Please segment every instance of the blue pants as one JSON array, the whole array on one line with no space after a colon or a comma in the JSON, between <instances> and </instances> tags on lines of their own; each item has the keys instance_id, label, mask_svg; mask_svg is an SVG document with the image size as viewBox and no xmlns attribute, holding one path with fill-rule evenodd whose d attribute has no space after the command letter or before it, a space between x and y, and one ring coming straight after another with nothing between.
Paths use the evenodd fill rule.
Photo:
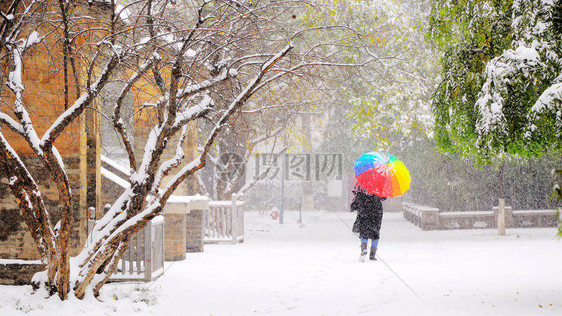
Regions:
<instances>
[{"instance_id":1,"label":"blue pants","mask_svg":"<svg viewBox=\"0 0 562 316\"><path fill-rule=\"evenodd\" d=\"M379 240L377 239L372 239L371 242L371 247L374 248L378 248L378 244ZM360 237L362 245L363 244L367 244L368 242L368 238L366 238Z\"/></svg>"}]
</instances>

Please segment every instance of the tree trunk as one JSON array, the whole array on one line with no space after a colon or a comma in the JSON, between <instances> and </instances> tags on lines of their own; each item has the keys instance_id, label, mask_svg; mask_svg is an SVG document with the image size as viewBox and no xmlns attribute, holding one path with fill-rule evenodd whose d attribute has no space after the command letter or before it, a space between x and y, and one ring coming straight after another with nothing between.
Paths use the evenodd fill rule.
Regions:
<instances>
[{"instance_id":1,"label":"tree trunk","mask_svg":"<svg viewBox=\"0 0 562 316\"><path fill-rule=\"evenodd\" d=\"M198 145L198 136L197 121L192 122L188 123L188 134L186 142L186 147L185 154L186 156L185 161L193 161L198 155L197 147ZM198 182L196 176L186 179L186 195L196 195L198 192Z\"/></svg>"},{"instance_id":2,"label":"tree trunk","mask_svg":"<svg viewBox=\"0 0 562 316\"><path fill-rule=\"evenodd\" d=\"M506 221L505 212L505 193L503 177L503 172L504 162L502 161L498 169L498 177L497 175L498 183L498 236L506 236L505 225Z\"/></svg>"}]
</instances>

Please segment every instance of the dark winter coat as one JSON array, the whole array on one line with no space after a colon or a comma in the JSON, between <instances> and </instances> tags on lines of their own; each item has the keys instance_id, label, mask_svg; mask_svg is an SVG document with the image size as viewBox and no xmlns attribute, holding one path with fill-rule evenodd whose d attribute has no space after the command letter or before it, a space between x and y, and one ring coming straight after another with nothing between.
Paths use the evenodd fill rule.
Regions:
<instances>
[{"instance_id":1,"label":"dark winter coat","mask_svg":"<svg viewBox=\"0 0 562 316\"><path fill-rule=\"evenodd\" d=\"M350 207L352 211L357 211L357 218L353 226L353 232L358 233L361 238L379 239L380 235L380 231L383 214L383 210L382 201L386 199L366 192L362 187L356 186L353 191L354 197Z\"/></svg>"}]
</instances>

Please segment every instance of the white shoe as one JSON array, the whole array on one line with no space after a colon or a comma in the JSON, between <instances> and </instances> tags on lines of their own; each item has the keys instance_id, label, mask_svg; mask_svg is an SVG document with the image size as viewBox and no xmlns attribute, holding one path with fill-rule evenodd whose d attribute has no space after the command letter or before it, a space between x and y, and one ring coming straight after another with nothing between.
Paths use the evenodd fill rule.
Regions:
<instances>
[{"instance_id":1,"label":"white shoe","mask_svg":"<svg viewBox=\"0 0 562 316\"><path fill-rule=\"evenodd\" d=\"M362 251L359 259L360 262L364 262L367 255L367 251L365 250L366 251Z\"/></svg>"}]
</instances>

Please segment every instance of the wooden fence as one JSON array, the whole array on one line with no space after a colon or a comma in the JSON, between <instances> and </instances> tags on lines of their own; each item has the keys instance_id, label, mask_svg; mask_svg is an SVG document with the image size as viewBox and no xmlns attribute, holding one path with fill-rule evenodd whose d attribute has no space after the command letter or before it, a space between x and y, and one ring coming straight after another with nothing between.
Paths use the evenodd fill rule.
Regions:
<instances>
[{"instance_id":1,"label":"wooden fence","mask_svg":"<svg viewBox=\"0 0 562 316\"><path fill-rule=\"evenodd\" d=\"M128 247L119 262L118 267L114 274L110 278L111 281L130 281L135 280L148 282L157 278L164 273L164 216L158 216L130 238ZM114 201L120 193L119 188L125 189L130 186L129 182L125 179L130 175L130 171L107 157L101 155L102 165L101 171L103 178L108 180L101 186L110 192L101 195L110 201ZM95 219L88 219L88 242L95 223ZM106 188L107 184L114 184ZM91 214L96 213L92 209Z\"/></svg>"},{"instance_id":2,"label":"wooden fence","mask_svg":"<svg viewBox=\"0 0 562 316\"><path fill-rule=\"evenodd\" d=\"M469 229L490 228L497 228L498 209L495 207L490 211L452 212L441 212L436 208L422 206L411 203L403 203L403 214L404 218L425 230ZM515 210L514 212L510 206L505 206L506 228L537 227L556 227L559 222L556 210Z\"/></svg>"},{"instance_id":3,"label":"wooden fence","mask_svg":"<svg viewBox=\"0 0 562 316\"><path fill-rule=\"evenodd\" d=\"M158 216L142 229L131 237L128 247L121 259L115 272L110 278L111 281L143 281L148 282L157 278L163 274L164 270L164 220L163 216Z\"/></svg>"},{"instance_id":4,"label":"wooden fence","mask_svg":"<svg viewBox=\"0 0 562 316\"><path fill-rule=\"evenodd\" d=\"M235 244L244 240L244 214L242 206L245 204L241 201L237 201L234 196L232 201L210 201L208 210L205 213L204 223L205 227L204 238L204 243L231 243Z\"/></svg>"}]
</instances>

